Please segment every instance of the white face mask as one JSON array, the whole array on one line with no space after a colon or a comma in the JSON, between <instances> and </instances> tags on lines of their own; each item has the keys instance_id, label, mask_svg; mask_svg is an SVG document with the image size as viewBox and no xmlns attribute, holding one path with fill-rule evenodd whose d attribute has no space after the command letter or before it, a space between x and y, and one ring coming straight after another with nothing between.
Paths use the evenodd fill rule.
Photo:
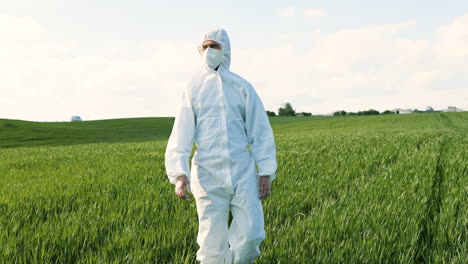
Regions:
<instances>
[{"instance_id":1,"label":"white face mask","mask_svg":"<svg viewBox=\"0 0 468 264\"><path fill-rule=\"evenodd\" d=\"M211 48L207 48L203 53L202 55L203 63L209 67L209 68L214 70L217 67L221 64L223 57L222 50L215 49Z\"/></svg>"}]
</instances>

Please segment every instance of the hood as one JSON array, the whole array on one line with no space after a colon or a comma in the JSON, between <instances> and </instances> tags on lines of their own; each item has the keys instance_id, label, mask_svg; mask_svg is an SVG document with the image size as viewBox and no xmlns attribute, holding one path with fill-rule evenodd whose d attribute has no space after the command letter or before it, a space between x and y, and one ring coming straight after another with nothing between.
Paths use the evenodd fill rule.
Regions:
<instances>
[{"instance_id":1,"label":"hood","mask_svg":"<svg viewBox=\"0 0 468 264\"><path fill-rule=\"evenodd\" d=\"M227 32L223 29L214 29L204 34L202 38L202 43L207 40L212 40L217 42L221 44L222 45L223 59L223 60L219 68L219 70L229 70L231 62L231 52L230 41Z\"/></svg>"}]
</instances>

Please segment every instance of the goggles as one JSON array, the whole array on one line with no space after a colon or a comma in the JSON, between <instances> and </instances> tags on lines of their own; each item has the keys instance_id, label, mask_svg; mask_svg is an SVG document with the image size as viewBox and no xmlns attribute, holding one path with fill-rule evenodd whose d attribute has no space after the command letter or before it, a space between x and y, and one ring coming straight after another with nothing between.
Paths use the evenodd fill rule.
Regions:
<instances>
[{"instance_id":1,"label":"goggles","mask_svg":"<svg viewBox=\"0 0 468 264\"><path fill-rule=\"evenodd\" d=\"M202 43L199 47L198 45L198 49L200 53L203 53L207 48L211 48L220 50L222 49L222 45L219 43Z\"/></svg>"}]
</instances>

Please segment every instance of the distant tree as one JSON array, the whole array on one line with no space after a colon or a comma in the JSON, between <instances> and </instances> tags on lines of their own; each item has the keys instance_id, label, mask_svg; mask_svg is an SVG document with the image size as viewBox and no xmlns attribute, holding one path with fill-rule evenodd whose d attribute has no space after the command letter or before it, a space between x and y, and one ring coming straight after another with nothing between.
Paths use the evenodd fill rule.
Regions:
<instances>
[{"instance_id":1,"label":"distant tree","mask_svg":"<svg viewBox=\"0 0 468 264\"><path fill-rule=\"evenodd\" d=\"M362 111L358 112L358 114L361 113L361 115L376 115L380 114L380 112L374 109L369 109L371 110Z\"/></svg>"},{"instance_id":2,"label":"distant tree","mask_svg":"<svg viewBox=\"0 0 468 264\"><path fill-rule=\"evenodd\" d=\"M427 105L426 110L431 112L434 111L433 107L429 106L428 107Z\"/></svg>"},{"instance_id":3,"label":"distant tree","mask_svg":"<svg viewBox=\"0 0 468 264\"><path fill-rule=\"evenodd\" d=\"M354 112L347 112L343 110L337 111L333 113L333 116L337 116L358 115L376 115L380 114L380 112L374 109L369 109L369 110ZM388 110L385 112L383 113L387 114L393 114L393 112Z\"/></svg>"},{"instance_id":4,"label":"distant tree","mask_svg":"<svg viewBox=\"0 0 468 264\"><path fill-rule=\"evenodd\" d=\"M295 116L311 116L312 114L308 112L300 112L295 114L297 115Z\"/></svg>"},{"instance_id":5,"label":"distant tree","mask_svg":"<svg viewBox=\"0 0 468 264\"><path fill-rule=\"evenodd\" d=\"M281 116L295 116L296 114L295 109L293 109L292 105L288 102L283 105L283 107L280 107L278 110L278 115Z\"/></svg>"},{"instance_id":6,"label":"distant tree","mask_svg":"<svg viewBox=\"0 0 468 264\"><path fill-rule=\"evenodd\" d=\"M346 116L347 114L347 112L343 110L339 111L337 111L333 113L333 116Z\"/></svg>"},{"instance_id":7,"label":"distant tree","mask_svg":"<svg viewBox=\"0 0 468 264\"><path fill-rule=\"evenodd\" d=\"M276 116L276 113L273 111L269 111L267 110L266 112L267 116L274 117Z\"/></svg>"},{"instance_id":8,"label":"distant tree","mask_svg":"<svg viewBox=\"0 0 468 264\"><path fill-rule=\"evenodd\" d=\"M385 110L382 114L395 114L395 112L389 110Z\"/></svg>"}]
</instances>

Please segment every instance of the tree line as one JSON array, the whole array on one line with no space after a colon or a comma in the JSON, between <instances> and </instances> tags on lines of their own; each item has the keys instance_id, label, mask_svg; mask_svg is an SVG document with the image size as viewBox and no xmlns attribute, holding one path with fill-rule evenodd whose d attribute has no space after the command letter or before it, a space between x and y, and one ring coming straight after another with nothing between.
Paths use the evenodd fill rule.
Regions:
<instances>
[{"instance_id":1,"label":"tree line","mask_svg":"<svg viewBox=\"0 0 468 264\"><path fill-rule=\"evenodd\" d=\"M334 112L333 115L334 116L343 116L360 115L370 115L389 114L395 114L393 111L387 110L381 113L377 110L373 109L369 109L369 110L354 112L347 112L343 110Z\"/></svg>"},{"instance_id":2,"label":"tree line","mask_svg":"<svg viewBox=\"0 0 468 264\"><path fill-rule=\"evenodd\" d=\"M278 116L310 116L313 114L309 112L296 112L291 103L287 102L282 106L278 109L278 114L277 114L273 111L266 110L267 115L271 117ZM333 113L333 116L343 116L364 115L369 115L390 114L395 114L395 112L388 110L386 110L382 113L377 110L373 109L369 109L369 110L354 112L347 112L344 110L340 110Z\"/></svg>"}]
</instances>

